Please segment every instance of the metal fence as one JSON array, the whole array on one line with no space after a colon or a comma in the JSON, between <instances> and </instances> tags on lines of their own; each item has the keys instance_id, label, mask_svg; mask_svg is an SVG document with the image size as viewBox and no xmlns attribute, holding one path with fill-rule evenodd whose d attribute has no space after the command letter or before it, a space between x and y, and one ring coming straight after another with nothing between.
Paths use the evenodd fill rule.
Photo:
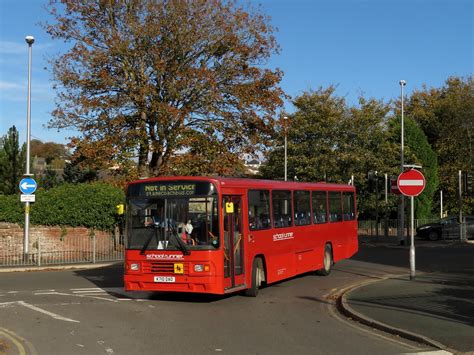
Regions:
<instances>
[{"instance_id":1,"label":"metal fence","mask_svg":"<svg viewBox=\"0 0 474 355\"><path fill-rule=\"evenodd\" d=\"M358 235L364 237L387 238L397 237L398 233L398 220L386 220L382 219L377 222L374 220L358 220ZM466 240L473 237L472 232L468 232L468 226L465 220L460 224L456 222L456 224L454 228L448 232L442 232L441 238L456 239ZM414 219L414 235L416 235L416 229L420 226L440 220L437 219ZM411 222L409 221L405 221L404 236L408 238L411 234Z\"/></svg>"},{"instance_id":2,"label":"metal fence","mask_svg":"<svg viewBox=\"0 0 474 355\"><path fill-rule=\"evenodd\" d=\"M374 220L358 220L358 232L359 236L378 237L397 237L398 225L398 220L386 219L381 219L377 222ZM419 226L436 221L436 219L414 219L414 226L415 230ZM410 221L405 221L404 235L409 237L411 228Z\"/></svg>"},{"instance_id":3,"label":"metal fence","mask_svg":"<svg viewBox=\"0 0 474 355\"><path fill-rule=\"evenodd\" d=\"M23 253L23 238L16 233L4 233L0 237L0 267L39 266L90 263L94 263L120 261L124 260L124 245L123 240L120 236L103 232L85 232L78 236L72 235L56 236L56 238L47 238L41 231L30 235L30 244L28 256Z\"/></svg>"}]
</instances>

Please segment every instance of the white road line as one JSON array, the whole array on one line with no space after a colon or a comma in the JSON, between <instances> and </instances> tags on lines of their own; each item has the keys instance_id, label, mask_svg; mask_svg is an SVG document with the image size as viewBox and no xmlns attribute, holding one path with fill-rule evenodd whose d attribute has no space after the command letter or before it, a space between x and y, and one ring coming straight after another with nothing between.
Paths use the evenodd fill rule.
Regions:
<instances>
[{"instance_id":1,"label":"white road line","mask_svg":"<svg viewBox=\"0 0 474 355\"><path fill-rule=\"evenodd\" d=\"M55 292L55 289L45 289L43 290L38 290L32 291L33 293L42 292Z\"/></svg>"},{"instance_id":2,"label":"white road line","mask_svg":"<svg viewBox=\"0 0 474 355\"><path fill-rule=\"evenodd\" d=\"M69 322L80 323L80 321L79 321L64 317L55 313L51 312L30 304L23 301L17 301L17 303L25 307L38 312L49 316L55 319Z\"/></svg>"},{"instance_id":3,"label":"white road line","mask_svg":"<svg viewBox=\"0 0 474 355\"><path fill-rule=\"evenodd\" d=\"M102 288L99 288L95 287L93 288L72 288L69 290L74 291L81 291L90 290L88 291L95 290L102 290Z\"/></svg>"},{"instance_id":4,"label":"white road line","mask_svg":"<svg viewBox=\"0 0 474 355\"><path fill-rule=\"evenodd\" d=\"M52 291L48 292L42 292L34 293L34 295L52 295L57 294L59 293L55 291Z\"/></svg>"},{"instance_id":5,"label":"white road line","mask_svg":"<svg viewBox=\"0 0 474 355\"><path fill-rule=\"evenodd\" d=\"M6 293L11 294L15 294L19 292L17 291L9 291Z\"/></svg>"},{"instance_id":6,"label":"white road line","mask_svg":"<svg viewBox=\"0 0 474 355\"><path fill-rule=\"evenodd\" d=\"M453 353L442 350L437 350L433 351L428 351L412 353L403 353L400 355L452 355Z\"/></svg>"},{"instance_id":7,"label":"white road line","mask_svg":"<svg viewBox=\"0 0 474 355\"><path fill-rule=\"evenodd\" d=\"M18 302L16 301L12 301L10 302L6 302L0 303L0 308L4 308L10 305L15 304Z\"/></svg>"},{"instance_id":8,"label":"white road line","mask_svg":"<svg viewBox=\"0 0 474 355\"><path fill-rule=\"evenodd\" d=\"M87 290L75 291L71 291L75 294L93 293L103 293L107 291L100 289L96 289L98 290Z\"/></svg>"}]
</instances>

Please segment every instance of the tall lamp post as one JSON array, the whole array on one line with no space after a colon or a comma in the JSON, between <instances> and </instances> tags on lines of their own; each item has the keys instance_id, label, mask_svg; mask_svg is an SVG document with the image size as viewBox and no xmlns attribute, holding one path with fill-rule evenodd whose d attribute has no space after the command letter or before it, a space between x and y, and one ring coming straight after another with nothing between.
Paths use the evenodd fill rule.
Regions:
<instances>
[{"instance_id":1,"label":"tall lamp post","mask_svg":"<svg viewBox=\"0 0 474 355\"><path fill-rule=\"evenodd\" d=\"M287 127L288 117L286 116L283 117L284 121L284 181L287 181Z\"/></svg>"},{"instance_id":2,"label":"tall lamp post","mask_svg":"<svg viewBox=\"0 0 474 355\"><path fill-rule=\"evenodd\" d=\"M406 86L406 80L400 80L399 82L401 90L401 153L400 157L401 165L401 172L405 171L404 170L404 86ZM400 218L399 217L400 222L399 229L399 240L400 244L404 244L405 239L404 234L404 230L405 208L405 203L404 196L402 193L400 196L401 199L400 204L399 214Z\"/></svg>"},{"instance_id":3,"label":"tall lamp post","mask_svg":"<svg viewBox=\"0 0 474 355\"><path fill-rule=\"evenodd\" d=\"M31 77L32 55L32 46L35 40L33 36L26 36L25 40L28 45L28 82L27 105L27 130L26 145L27 143L26 152L26 171L25 176L30 176L30 150L31 128ZM30 202L25 202L25 215L24 238L24 255L25 261L28 261L29 247L29 222Z\"/></svg>"}]
</instances>

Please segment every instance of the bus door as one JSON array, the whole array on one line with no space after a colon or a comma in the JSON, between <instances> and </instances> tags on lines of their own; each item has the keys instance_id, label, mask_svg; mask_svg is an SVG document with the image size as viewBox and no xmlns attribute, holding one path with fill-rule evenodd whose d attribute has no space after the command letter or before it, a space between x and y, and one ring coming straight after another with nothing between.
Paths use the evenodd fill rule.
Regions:
<instances>
[{"instance_id":1,"label":"bus door","mask_svg":"<svg viewBox=\"0 0 474 355\"><path fill-rule=\"evenodd\" d=\"M227 289L240 286L245 283L244 270L244 254L243 245L244 241L243 230L242 207L242 201L240 196L228 196L223 196L224 235L224 288Z\"/></svg>"}]
</instances>

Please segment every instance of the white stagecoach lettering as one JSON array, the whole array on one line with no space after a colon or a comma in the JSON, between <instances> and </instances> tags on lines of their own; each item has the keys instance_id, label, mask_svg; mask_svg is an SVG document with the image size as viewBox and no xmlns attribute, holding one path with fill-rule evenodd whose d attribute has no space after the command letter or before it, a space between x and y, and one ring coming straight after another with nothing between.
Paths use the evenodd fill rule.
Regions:
<instances>
[{"instance_id":1,"label":"white stagecoach lettering","mask_svg":"<svg viewBox=\"0 0 474 355\"><path fill-rule=\"evenodd\" d=\"M169 254L171 255L163 254L147 254L146 257L147 260L179 260L184 258L184 256L180 254Z\"/></svg>"}]
</instances>

